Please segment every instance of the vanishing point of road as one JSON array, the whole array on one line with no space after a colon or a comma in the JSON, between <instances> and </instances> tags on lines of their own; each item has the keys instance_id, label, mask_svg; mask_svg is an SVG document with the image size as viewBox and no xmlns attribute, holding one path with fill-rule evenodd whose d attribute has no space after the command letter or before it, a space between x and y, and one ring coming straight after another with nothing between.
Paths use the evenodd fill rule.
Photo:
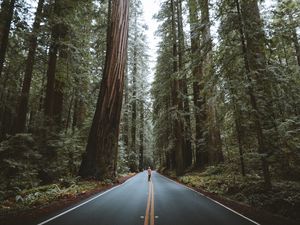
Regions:
<instances>
[{"instance_id":1,"label":"vanishing point of road","mask_svg":"<svg viewBox=\"0 0 300 225\"><path fill-rule=\"evenodd\" d=\"M57 214L36 223L34 224L43 225L138 225L231 225L253 225L257 223L206 197L155 172L152 172L152 181L148 182L147 173L143 172L136 175L122 184L82 202Z\"/></svg>"}]
</instances>

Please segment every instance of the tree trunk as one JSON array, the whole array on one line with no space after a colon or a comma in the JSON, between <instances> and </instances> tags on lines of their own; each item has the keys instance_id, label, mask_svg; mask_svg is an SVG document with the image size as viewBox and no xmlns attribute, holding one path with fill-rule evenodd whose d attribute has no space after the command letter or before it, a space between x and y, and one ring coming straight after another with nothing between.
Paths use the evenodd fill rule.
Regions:
<instances>
[{"instance_id":1,"label":"tree trunk","mask_svg":"<svg viewBox=\"0 0 300 225\"><path fill-rule=\"evenodd\" d=\"M190 26L191 48L192 74L193 78L193 99L195 110L194 108L195 124L195 139L196 139L195 143L196 147L195 152L195 161L196 167L203 167L207 162L207 152L205 148L204 139L204 131L205 127L204 123L206 119L204 105L203 97L200 96L200 91L204 90L203 81L202 60L200 60L200 32L197 28L199 22L197 4L196 0L189 0L189 14Z\"/></svg>"},{"instance_id":2,"label":"tree trunk","mask_svg":"<svg viewBox=\"0 0 300 225\"><path fill-rule=\"evenodd\" d=\"M213 98L210 98L213 94L215 92L215 88L213 84L207 84L211 85L208 89L207 93L205 93L204 97L206 105L206 121L208 127L207 142L208 159L208 163L213 164L217 164L224 161L219 125L218 125L216 108L215 103ZM214 71L213 72L212 57L212 40L210 30L209 0L200 0L201 18L201 23L203 27L202 30L202 41L203 49L204 68L203 68L206 82L212 79Z\"/></svg>"},{"instance_id":3,"label":"tree trunk","mask_svg":"<svg viewBox=\"0 0 300 225\"><path fill-rule=\"evenodd\" d=\"M300 47L297 34L296 28L293 29L293 34L291 35L293 35L292 39L293 41L296 54L297 61L299 66L300 66Z\"/></svg>"},{"instance_id":4,"label":"tree trunk","mask_svg":"<svg viewBox=\"0 0 300 225\"><path fill-rule=\"evenodd\" d=\"M28 110L28 103L31 84L33 68L35 57L36 50L37 46L37 34L39 33L41 18L42 20L42 13L44 2L44 0L39 0L35 17L35 20L33 24L33 28L29 41L29 51L27 57L26 67L21 94L17 110L17 115L15 127L15 132L17 133L24 132L25 128L26 121L26 117Z\"/></svg>"},{"instance_id":5,"label":"tree trunk","mask_svg":"<svg viewBox=\"0 0 300 225\"><path fill-rule=\"evenodd\" d=\"M183 99L183 103L184 121L184 152L183 150L184 158L184 167L186 168L192 165L192 153L191 132L191 126L190 111L188 95L187 78L185 74L184 67L184 58L185 52L184 35L182 17L182 2L181 0L177 0L177 11L178 25L177 23L178 29L178 60L179 70L182 74L181 73L182 78L180 79L180 83L181 87L180 88L183 95L181 99Z\"/></svg>"},{"instance_id":6,"label":"tree trunk","mask_svg":"<svg viewBox=\"0 0 300 225\"><path fill-rule=\"evenodd\" d=\"M53 25L51 33L51 41L49 51L48 67L47 72L47 83L46 88L45 105L44 112L45 114L46 124L52 126L54 121L54 102L55 94L54 90L55 84L55 78L57 62L58 54L59 42L58 44L59 38L59 23L58 25L57 23ZM59 0L54 1L54 15L59 18L60 14Z\"/></svg>"},{"instance_id":7,"label":"tree trunk","mask_svg":"<svg viewBox=\"0 0 300 225\"><path fill-rule=\"evenodd\" d=\"M144 167L144 104L142 100L140 103L140 128L139 137L140 141L139 152L139 170L142 171ZM143 89L143 84L142 86L142 91Z\"/></svg>"},{"instance_id":8,"label":"tree trunk","mask_svg":"<svg viewBox=\"0 0 300 225\"><path fill-rule=\"evenodd\" d=\"M2 5L1 3L0 22L0 79L3 69L5 60L6 50L7 50L9 34L11 23L13 16L14 8L15 4L15 0L3 0Z\"/></svg>"},{"instance_id":9,"label":"tree trunk","mask_svg":"<svg viewBox=\"0 0 300 225\"><path fill-rule=\"evenodd\" d=\"M138 153L136 147L136 136L137 116L137 44L136 46L137 39L136 20L135 22L135 31L133 55L133 62L132 81L132 106L131 125L131 148L130 150L134 157L132 158L136 160ZM131 168L130 168L132 172L136 172L138 168L135 161L134 162L131 166Z\"/></svg>"},{"instance_id":10,"label":"tree trunk","mask_svg":"<svg viewBox=\"0 0 300 225\"><path fill-rule=\"evenodd\" d=\"M175 141L174 146L174 153L176 173L178 175L182 175L184 171L183 150L183 146L184 142L183 137L183 127L180 112L182 109L182 104L181 100L179 96L180 84L178 78L176 77L178 72L178 58L177 60L178 54L177 40L176 19L176 6L174 2L174 0L171 0L172 20L172 31L173 53L173 74L176 76L173 78L172 85L172 105L175 111L175 118L173 118L173 129Z\"/></svg>"},{"instance_id":11,"label":"tree trunk","mask_svg":"<svg viewBox=\"0 0 300 225\"><path fill-rule=\"evenodd\" d=\"M129 143L129 106L129 94L128 75L128 67L126 70L124 85L124 106L123 121L123 130L122 135L125 148L126 155L126 159L129 163L129 156L130 152Z\"/></svg>"},{"instance_id":12,"label":"tree trunk","mask_svg":"<svg viewBox=\"0 0 300 225\"><path fill-rule=\"evenodd\" d=\"M116 167L116 155L118 148L119 127L122 101L124 78L124 70L126 62L128 35L128 22L129 0L116 0L112 2L112 15L110 23L110 28L108 32L108 46L106 56L105 67L95 114L89 136L85 154L80 167L79 175L86 178L91 177L102 180L102 179L115 177Z\"/></svg>"},{"instance_id":13,"label":"tree trunk","mask_svg":"<svg viewBox=\"0 0 300 225\"><path fill-rule=\"evenodd\" d=\"M257 3L257 0L243 0L240 7L239 0L235 0L239 18L239 29L243 52L247 79L249 84L248 91L250 98L251 105L254 112L255 128L258 144L258 153L261 154L261 158L264 180L266 188L271 188L271 182L268 162L266 158L266 153L265 138L262 127L261 120L261 112L260 112L257 104L257 100L252 86L253 80L256 81L256 85L260 84L259 83L259 76L264 76L265 70L264 39L259 11Z\"/></svg>"}]
</instances>

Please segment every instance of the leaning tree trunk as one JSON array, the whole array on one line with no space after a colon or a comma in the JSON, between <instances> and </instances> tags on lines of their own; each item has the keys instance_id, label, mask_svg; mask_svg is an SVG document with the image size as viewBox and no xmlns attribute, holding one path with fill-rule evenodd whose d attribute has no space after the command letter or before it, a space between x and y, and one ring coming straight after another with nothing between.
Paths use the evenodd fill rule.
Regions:
<instances>
[{"instance_id":1,"label":"leaning tree trunk","mask_svg":"<svg viewBox=\"0 0 300 225\"><path fill-rule=\"evenodd\" d=\"M128 22L129 0L116 0L112 2L112 8L110 24L108 32L108 41L105 65L103 77L101 82L101 86L96 109L91 128L86 149L80 168L79 175L85 178L89 177L93 177L100 180L107 178L111 178L115 177L116 167L116 154L118 150L119 125L123 95L124 75L124 70L126 62L128 35Z\"/></svg>"},{"instance_id":2,"label":"leaning tree trunk","mask_svg":"<svg viewBox=\"0 0 300 225\"><path fill-rule=\"evenodd\" d=\"M1 3L0 22L0 78L2 73L4 65L6 52L8 44L8 40L11 23L13 16L14 9L15 5L15 0L3 0L2 5Z\"/></svg>"},{"instance_id":3,"label":"leaning tree trunk","mask_svg":"<svg viewBox=\"0 0 300 225\"><path fill-rule=\"evenodd\" d=\"M42 16L42 12L44 1L45 0L39 0L32 32L29 41L29 51L27 57L26 67L21 94L17 110L17 115L15 127L15 132L18 133L23 132L25 128L26 118L26 117L28 110L28 105L29 95L32 77L33 68L35 57L36 50L37 46L37 35L39 31L40 27L40 24Z\"/></svg>"}]
</instances>

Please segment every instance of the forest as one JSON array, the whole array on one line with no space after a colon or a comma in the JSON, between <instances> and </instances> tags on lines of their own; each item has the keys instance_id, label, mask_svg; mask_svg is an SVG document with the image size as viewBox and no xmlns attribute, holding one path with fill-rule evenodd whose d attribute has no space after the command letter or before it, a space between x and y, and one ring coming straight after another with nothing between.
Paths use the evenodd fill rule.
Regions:
<instances>
[{"instance_id":1,"label":"forest","mask_svg":"<svg viewBox=\"0 0 300 225\"><path fill-rule=\"evenodd\" d=\"M241 203L291 221L300 221L300 14L300 2L296 0L157 0L152 4L159 4L161 9L152 17L159 25L155 33L158 40L155 67L151 66L150 41L146 34L149 28L144 19L144 0L0 0L0 217L23 210L29 210L69 196L73 198L83 192L91 191L117 183L126 176L131 176L150 167L186 185L226 199Z\"/></svg>"}]
</instances>

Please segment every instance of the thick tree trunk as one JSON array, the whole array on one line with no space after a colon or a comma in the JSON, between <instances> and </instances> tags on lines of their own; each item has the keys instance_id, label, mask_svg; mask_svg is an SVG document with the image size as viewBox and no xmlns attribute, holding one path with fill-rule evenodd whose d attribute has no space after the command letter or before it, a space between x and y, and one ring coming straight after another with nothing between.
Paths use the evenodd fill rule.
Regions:
<instances>
[{"instance_id":1,"label":"thick tree trunk","mask_svg":"<svg viewBox=\"0 0 300 225\"><path fill-rule=\"evenodd\" d=\"M204 96L205 101L206 105L206 122L208 131L207 138L208 163L209 164L217 164L224 161L220 131L217 119L217 115L215 103L213 99L209 97L212 96L215 91L215 86L209 87L207 92ZM212 40L210 30L209 0L200 0L201 18L201 23L203 27L202 30L202 38L204 66L203 71L204 69L205 80L210 80L214 73L213 69L212 60Z\"/></svg>"},{"instance_id":2,"label":"thick tree trunk","mask_svg":"<svg viewBox=\"0 0 300 225\"><path fill-rule=\"evenodd\" d=\"M68 76L68 58L69 54L67 45L63 44L59 44L59 64L58 69L59 72L55 78L54 87L53 108L53 117L55 124L56 129L59 131L64 128L63 122L64 100L64 95L65 83L63 78ZM69 28L66 24L62 23L60 24L59 25L59 40L64 43L68 38Z\"/></svg>"},{"instance_id":3,"label":"thick tree trunk","mask_svg":"<svg viewBox=\"0 0 300 225\"><path fill-rule=\"evenodd\" d=\"M261 158L264 180L266 188L271 188L271 181L269 169L269 165L266 156L267 150L265 144L265 137L263 131L261 120L262 113L259 110L257 102L257 98L254 93L254 90L251 84L256 80L256 85L263 85L262 80L261 80L265 75L266 70L265 66L264 43L264 35L262 29L262 24L257 3L257 0L243 0L240 7L239 0L235 0L239 18L240 35L245 64L246 74L249 84L248 91L250 98L251 105L254 111L254 120L256 133L258 144L258 153L261 154Z\"/></svg>"},{"instance_id":4,"label":"thick tree trunk","mask_svg":"<svg viewBox=\"0 0 300 225\"><path fill-rule=\"evenodd\" d=\"M39 33L41 18L42 20L42 13L44 2L44 0L39 0L35 17L35 20L33 24L33 28L29 41L29 51L27 57L26 67L21 94L17 110L17 115L15 127L15 132L17 133L24 132L25 128L26 121L26 117L28 110L28 105L29 95L31 84L33 68L35 57L36 50L37 46L37 34Z\"/></svg>"},{"instance_id":5,"label":"thick tree trunk","mask_svg":"<svg viewBox=\"0 0 300 225\"><path fill-rule=\"evenodd\" d=\"M47 72L47 80L46 91L44 111L45 114L46 124L52 126L54 122L54 102L55 94L54 90L55 84L55 78L57 62L58 54L59 42L58 44L59 38L59 23L58 25L57 23L53 25L51 33L51 41L49 51L48 67ZM60 10L59 1L57 0L54 3L54 15L59 18L61 9Z\"/></svg>"},{"instance_id":6,"label":"thick tree trunk","mask_svg":"<svg viewBox=\"0 0 300 225\"><path fill-rule=\"evenodd\" d=\"M184 141L183 136L183 126L180 114L179 112L182 110L182 104L181 100L179 96L180 87L180 83L177 77L174 77L172 83L172 107L173 105L175 111L175 115L173 119L173 125L174 139L175 137L174 144L174 154L176 173L178 175L182 175L184 171L183 148ZM178 58L177 60L178 54L177 38L176 19L176 5L174 1L175 0L171 0L172 20L172 31L173 53L173 74L177 76L178 70Z\"/></svg>"},{"instance_id":7,"label":"thick tree trunk","mask_svg":"<svg viewBox=\"0 0 300 225\"><path fill-rule=\"evenodd\" d=\"M7 50L9 34L11 23L13 16L14 8L15 4L15 0L3 0L2 5L1 3L0 20L0 79L3 69L5 60L6 50Z\"/></svg>"},{"instance_id":8,"label":"thick tree trunk","mask_svg":"<svg viewBox=\"0 0 300 225\"><path fill-rule=\"evenodd\" d=\"M183 101L184 123L184 153L183 151L184 157L184 164L185 168L191 166L192 162L192 158L191 127L190 110L188 96L187 78L185 74L184 67L184 55L185 52L184 35L182 17L182 2L181 0L177 0L177 7L178 29L178 59L179 71L183 74L180 81L180 85L181 85L180 89L184 96L182 96L181 101Z\"/></svg>"},{"instance_id":9,"label":"thick tree trunk","mask_svg":"<svg viewBox=\"0 0 300 225\"><path fill-rule=\"evenodd\" d=\"M128 22L129 0L116 0L112 2L112 9L110 27L108 34L108 44L105 67L95 114L89 136L85 154L80 167L79 175L83 177L93 177L101 180L107 178L111 178L115 177L116 167L116 154L118 150L118 146L119 126L123 95L124 75L124 70L126 62L128 35Z\"/></svg>"},{"instance_id":10,"label":"thick tree trunk","mask_svg":"<svg viewBox=\"0 0 300 225\"><path fill-rule=\"evenodd\" d=\"M208 159L207 153L207 149L205 149L204 136L205 124L204 126L206 116L204 108L204 98L200 96L200 92L204 90L203 81L202 60L200 60L200 32L197 28L199 22L197 4L196 0L189 0L189 14L190 26L191 48L192 74L193 78L193 101L195 109L194 108L195 126L195 137L196 141L195 143L196 147L195 152L195 167L203 167L207 163Z\"/></svg>"}]
</instances>

